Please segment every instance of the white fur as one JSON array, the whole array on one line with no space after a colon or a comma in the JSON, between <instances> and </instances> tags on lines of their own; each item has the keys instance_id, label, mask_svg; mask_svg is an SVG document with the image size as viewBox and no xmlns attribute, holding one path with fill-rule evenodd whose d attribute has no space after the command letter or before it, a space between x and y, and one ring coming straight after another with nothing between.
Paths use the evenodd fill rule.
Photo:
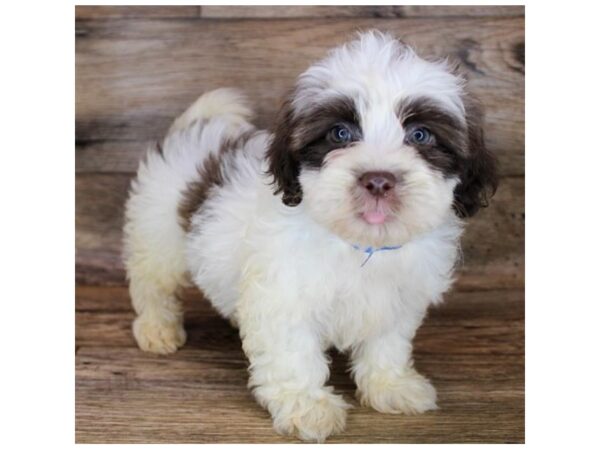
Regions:
<instances>
[{"instance_id":1,"label":"white fur","mask_svg":"<svg viewBox=\"0 0 600 450\"><path fill-rule=\"evenodd\" d=\"M162 353L172 352L186 340L176 293L188 274L222 315L239 324L244 350L250 362L250 384L260 404L271 412L277 432L296 433L303 439L320 441L344 428L347 404L326 385L329 373L326 349L332 346L352 352L352 368L361 402L385 413L413 413L435 408L436 398L432 385L412 368L411 342L430 304L440 301L443 293L450 287L462 226L451 210L452 192L457 180L445 180L402 144L403 131L390 112L399 95L433 91L448 108L461 112L460 81L448 74L444 64L427 62L380 35L371 33L333 53L329 58L309 69L300 79L300 85L329 83L332 91L343 92L362 101L362 116L366 118L365 141L343 157L331 159L321 171L302 171L303 201L296 207L283 206L280 196L274 196L264 154L271 136L258 132L240 151L230 153L233 180L213 192L192 220L191 231L186 234L178 221L177 208L188 183L198 178L197 166L224 141L253 128L247 121L250 114L239 94L225 90L206 94L175 122L163 145L164 158L152 150L140 167L127 204L125 234L125 254L133 304L138 316L134 324L135 337L142 349ZM373 232L362 222L341 219L352 211L346 196L350 168L357 166L375 169L395 165L409 172L411 191L407 193L407 213L387 230ZM368 245L403 245L399 250L378 252L362 267L367 255L353 248L352 243ZM328 97L319 89L296 99L294 108L305 108ZM405 52L398 63L399 49Z\"/></svg>"}]
</instances>

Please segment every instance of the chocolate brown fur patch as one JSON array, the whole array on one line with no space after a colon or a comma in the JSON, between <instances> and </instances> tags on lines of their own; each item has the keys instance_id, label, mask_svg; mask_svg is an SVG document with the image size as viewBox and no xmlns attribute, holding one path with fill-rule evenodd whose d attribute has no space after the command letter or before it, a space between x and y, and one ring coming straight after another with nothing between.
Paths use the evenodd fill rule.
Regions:
<instances>
[{"instance_id":1,"label":"chocolate brown fur patch","mask_svg":"<svg viewBox=\"0 0 600 450\"><path fill-rule=\"evenodd\" d=\"M184 191L178 207L179 221L181 226L186 232L190 231L192 218L209 196L212 188L222 186L228 181L229 177L226 169L223 164L223 160L224 156L233 151L237 151L242 149L246 142L257 133L253 130L241 134L241 135L235 138L227 138L222 141L218 152L209 154L198 169L198 179L189 183Z\"/></svg>"}]
</instances>

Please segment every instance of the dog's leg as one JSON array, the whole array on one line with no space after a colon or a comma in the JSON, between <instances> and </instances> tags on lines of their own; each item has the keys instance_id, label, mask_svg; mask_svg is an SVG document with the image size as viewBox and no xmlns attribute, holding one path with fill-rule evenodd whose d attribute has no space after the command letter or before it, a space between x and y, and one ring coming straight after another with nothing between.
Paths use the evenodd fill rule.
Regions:
<instances>
[{"instance_id":1,"label":"dog's leg","mask_svg":"<svg viewBox=\"0 0 600 450\"><path fill-rule=\"evenodd\" d=\"M372 407L377 410L384 413L395 413L414 414L436 409L436 391L429 381L414 369L411 356L412 350L411 340L413 333L409 333L411 338L404 337L402 330L392 330L365 341L355 348L352 354L353 374L358 387L357 394L361 404Z\"/></svg>"},{"instance_id":2,"label":"dog's leg","mask_svg":"<svg viewBox=\"0 0 600 450\"><path fill-rule=\"evenodd\" d=\"M183 273L168 267L159 267L158 260L153 263L138 255L140 257L130 256L127 262L128 274L130 281L129 291L137 317L133 323L133 334L139 346L142 350L156 353L165 354L174 352L185 343L186 335L183 326L183 313L180 301L176 294L178 288L182 283ZM147 246L153 241L146 241ZM156 254L156 259L161 255Z\"/></svg>"},{"instance_id":3,"label":"dog's leg","mask_svg":"<svg viewBox=\"0 0 600 450\"><path fill-rule=\"evenodd\" d=\"M171 353L184 344L186 336L183 326L183 312L176 294L179 287L186 283L187 264L185 256L186 234L184 222L190 218L182 219L179 208L190 183L199 181L200 173L198 169L212 152L217 151L222 144L254 129L248 121L252 114L242 94L233 89L218 89L203 94L175 121L162 144L147 152L145 160L141 163L126 206L124 234L124 253L133 306L138 316L133 325L133 332L140 347L144 350L159 353Z\"/></svg>"},{"instance_id":4,"label":"dog's leg","mask_svg":"<svg viewBox=\"0 0 600 450\"><path fill-rule=\"evenodd\" d=\"M146 351L163 354L172 353L185 343L186 335L183 326L183 312L176 294L179 287L185 283L186 266L184 252L185 235L177 221L176 209L178 192L160 187L146 167L142 166L138 178L133 184L131 194L126 207L126 222L124 230L125 263L129 280L129 289L133 307L138 316L133 323L133 333L140 348ZM161 159L160 155L149 154L150 165Z\"/></svg>"},{"instance_id":5,"label":"dog's leg","mask_svg":"<svg viewBox=\"0 0 600 450\"><path fill-rule=\"evenodd\" d=\"M135 270L130 270L130 292L133 306L138 316L133 323L133 330L134 336L140 348L145 351L163 354L173 353L185 343L186 335L183 325L183 314L181 303L176 294L179 283L165 275L150 272L146 273Z\"/></svg>"},{"instance_id":6,"label":"dog's leg","mask_svg":"<svg viewBox=\"0 0 600 450\"><path fill-rule=\"evenodd\" d=\"M343 430L348 406L340 395L334 395L332 387L324 387L329 375L328 361L315 326L308 315L301 314L286 300L284 290L260 288L256 282L252 286L244 291L238 309L238 316L244 351L250 361L250 378L249 383L259 403L269 411L272 416L275 430L283 435L297 433L301 439L322 442L330 435ZM276 293L281 296L274 299Z\"/></svg>"}]
</instances>

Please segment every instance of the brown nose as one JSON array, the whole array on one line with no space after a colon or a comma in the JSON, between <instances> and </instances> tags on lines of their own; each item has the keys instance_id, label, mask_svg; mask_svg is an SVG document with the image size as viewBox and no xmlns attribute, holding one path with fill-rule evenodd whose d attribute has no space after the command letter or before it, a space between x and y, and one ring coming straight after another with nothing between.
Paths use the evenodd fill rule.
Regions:
<instances>
[{"instance_id":1,"label":"brown nose","mask_svg":"<svg viewBox=\"0 0 600 450\"><path fill-rule=\"evenodd\" d=\"M372 195L378 197L385 196L387 192L394 188L396 184L396 178L391 172L368 172L359 177L359 183Z\"/></svg>"}]
</instances>

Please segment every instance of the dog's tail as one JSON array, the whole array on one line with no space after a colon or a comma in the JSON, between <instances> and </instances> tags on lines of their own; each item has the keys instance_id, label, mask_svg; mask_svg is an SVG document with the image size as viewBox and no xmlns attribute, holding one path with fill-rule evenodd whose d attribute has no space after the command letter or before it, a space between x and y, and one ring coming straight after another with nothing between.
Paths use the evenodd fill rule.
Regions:
<instances>
[{"instance_id":1,"label":"dog's tail","mask_svg":"<svg viewBox=\"0 0 600 450\"><path fill-rule=\"evenodd\" d=\"M245 96L238 90L231 88L220 88L215 90L209 91L200 96L187 110L174 121L169 130L169 134L189 127L194 121L203 119L206 120L218 116L222 117L234 127L239 127L248 123L253 116L253 112L249 107Z\"/></svg>"}]
</instances>

